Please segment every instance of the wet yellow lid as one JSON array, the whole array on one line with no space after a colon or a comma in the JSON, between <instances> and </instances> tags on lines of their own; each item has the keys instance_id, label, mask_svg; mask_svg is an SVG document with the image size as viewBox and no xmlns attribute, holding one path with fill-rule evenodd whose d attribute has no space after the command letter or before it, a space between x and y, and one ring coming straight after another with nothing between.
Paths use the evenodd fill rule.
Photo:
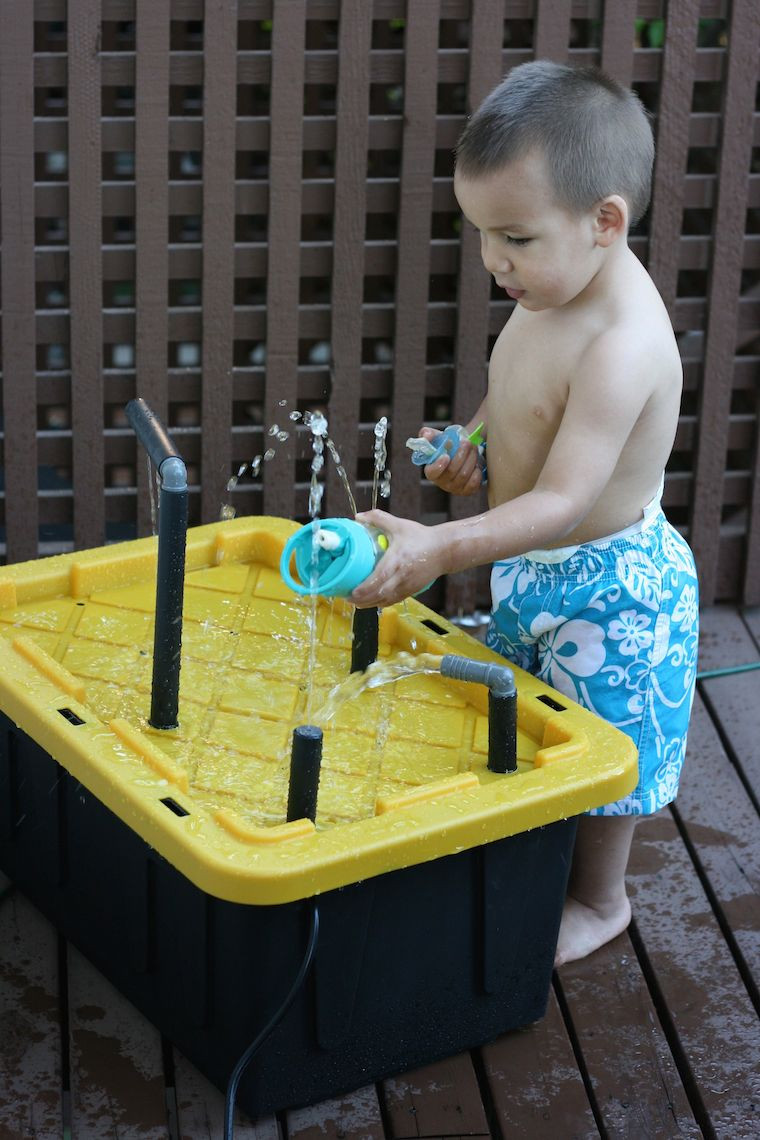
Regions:
<instances>
[{"instance_id":1,"label":"wet yellow lid","mask_svg":"<svg viewBox=\"0 0 760 1140\"><path fill-rule=\"evenodd\" d=\"M282 581L277 569L283 547L297 524L261 516L196 528L188 531L179 722L176 730L159 731L149 725L157 540L149 539L2 568L0 575L0 709L105 804L201 889L220 898L257 904L285 902L540 826L619 798L631 790L637 779L636 752L629 738L518 669L518 772L504 776L488 772L488 694L484 687L425 673L394 677L386 685L362 690L355 677L351 694L324 726L323 758L316 823L285 820L291 739L294 726L315 721L330 692L350 675L352 607L345 601L297 597ZM414 600L384 610L380 624L380 660L398 666L399 654L456 653L486 661L502 659Z\"/></svg>"}]
</instances>

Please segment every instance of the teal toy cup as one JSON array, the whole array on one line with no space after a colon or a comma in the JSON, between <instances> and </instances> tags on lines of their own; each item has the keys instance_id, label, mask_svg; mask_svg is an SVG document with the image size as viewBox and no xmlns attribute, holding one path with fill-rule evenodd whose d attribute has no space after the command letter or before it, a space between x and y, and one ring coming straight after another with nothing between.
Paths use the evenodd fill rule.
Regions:
<instances>
[{"instance_id":1,"label":"teal toy cup","mask_svg":"<svg viewBox=\"0 0 760 1140\"><path fill-rule=\"evenodd\" d=\"M483 422L471 433L467 434L461 425L454 424L448 426L431 440L421 437L413 437L407 440L406 446L412 451L412 463L418 466L426 466L436 461L440 456L445 454L452 458L465 438L477 446L482 443L483 437L481 433Z\"/></svg>"},{"instance_id":2,"label":"teal toy cup","mask_svg":"<svg viewBox=\"0 0 760 1140\"><path fill-rule=\"evenodd\" d=\"M288 540L281 555L280 570L282 578L291 589L302 595L347 596L372 573L377 562L387 548L388 541L385 535L373 528L369 528L351 519L337 518L322 520L316 519L299 530ZM294 578L290 570L293 559L298 579Z\"/></svg>"}]
</instances>

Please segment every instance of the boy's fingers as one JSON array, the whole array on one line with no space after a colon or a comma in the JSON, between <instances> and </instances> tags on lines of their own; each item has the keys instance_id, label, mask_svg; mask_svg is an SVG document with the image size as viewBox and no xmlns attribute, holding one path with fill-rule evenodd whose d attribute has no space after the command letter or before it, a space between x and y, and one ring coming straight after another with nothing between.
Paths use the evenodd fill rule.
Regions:
<instances>
[{"instance_id":1,"label":"boy's fingers","mask_svg":"<svg viewBox=\"0 0 760 1140\"><path fill-rule=\"evenodd\" d=\"M442 455L434 462L425 466L424 471L426 476L429 480L434 482L438 481L441 477L448 469L452 462L451 458L447 455Z\"/></svg>"},{"instance_id":2,"label":"boy's fingers","mask_svg":"<svg viewBox=\"0 0 760 1140\"><path fill-rule=\"evenodd\" d=\"M368 511L359 513L355 516L356 520L366 526L371 526L385 533L392 533L394 521L394 516L386 512L376 508Z\"/></svg>"}]
</instances>

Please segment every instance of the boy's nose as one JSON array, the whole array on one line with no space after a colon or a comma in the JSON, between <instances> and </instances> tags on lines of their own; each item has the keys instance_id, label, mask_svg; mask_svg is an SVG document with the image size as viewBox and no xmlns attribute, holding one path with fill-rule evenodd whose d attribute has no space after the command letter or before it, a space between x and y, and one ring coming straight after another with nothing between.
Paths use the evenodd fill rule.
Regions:
<instances>
[{"instance_id":1,"label":"boy's nose","mask_svg":"<svg viewBox=\"0 0 760 1140\"><path fill-rule=\"evenodd\" d=\"M506 251L503 246L499 247L495 242L489 241L486 237L482 237L481 242L481 256L484 266L490 274L494 274L498 273L503 274L509 273L512 269L512 263Z\"/></svg>"}]
</instances>

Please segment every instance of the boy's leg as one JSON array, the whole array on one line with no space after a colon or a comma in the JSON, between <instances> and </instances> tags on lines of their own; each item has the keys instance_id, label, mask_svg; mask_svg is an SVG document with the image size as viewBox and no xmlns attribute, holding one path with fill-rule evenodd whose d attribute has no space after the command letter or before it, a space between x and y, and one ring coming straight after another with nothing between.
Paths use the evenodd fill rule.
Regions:
<instances>
[{"instance_id":1,"label":"boy's leg","mask_svg":"<svg viewBox=\"0 0 760 1140\"><path fill-rule=\"evenodd\" d=\"M570 962L586 956L621 933L630 923L631 910L625 887L625 876L636 819L633 815L584 816L579 819L577 836L566 901L562 917L554 966Z\"/></svg>"}]
</instances>

